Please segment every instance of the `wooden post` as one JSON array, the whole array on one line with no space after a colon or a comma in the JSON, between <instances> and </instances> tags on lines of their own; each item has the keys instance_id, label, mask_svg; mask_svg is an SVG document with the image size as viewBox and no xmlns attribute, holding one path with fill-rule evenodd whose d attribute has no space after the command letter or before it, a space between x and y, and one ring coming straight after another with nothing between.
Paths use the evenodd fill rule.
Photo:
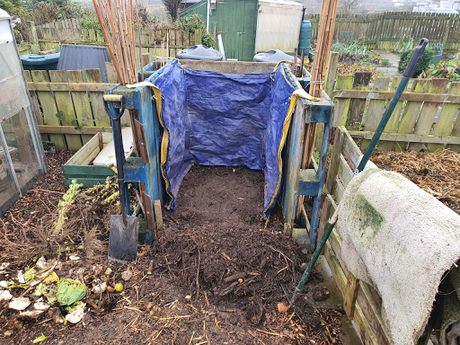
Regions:
<instances>
[{"instance_id":1,"label":"wooden post","mask_svg":"<svg viewBox=\"0 0 460 345\"><path fill-rule=\"evenodd\" d=\"M35 25L36 24L32 21L27 21L26 24L28 28L29 38L31 45L31 53L35 54L39 53L40 49L38 37Z\"/></svg>"},{"instance_id":2,"label":"wooden post","mask_svg":"<svg viewBox=\"0 0 460 345\"><path fill-rule=\"evenodd\" d=\"M334 87L337 71L337 67L339 60L339 53L337 52L330 52L331 56L330 58L328 72L326 77L325 88L326 93L331 97Z\"/></svg>"},{"instance_id":3,"label":"wooden post","mask_svg":"<svg viewBox=\"0 0 460 345\"><path fill-rule=\"evenodd\" d=\"M203 44L202 43L202 30L200 29L195 31L195 45Z\"/></svg>"}]
</instances>

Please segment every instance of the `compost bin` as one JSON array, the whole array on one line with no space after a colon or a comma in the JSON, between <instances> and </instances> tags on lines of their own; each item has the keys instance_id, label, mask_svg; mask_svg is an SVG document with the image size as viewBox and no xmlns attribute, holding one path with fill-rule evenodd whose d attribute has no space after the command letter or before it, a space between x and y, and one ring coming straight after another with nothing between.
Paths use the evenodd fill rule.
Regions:
<instances>
[{"instance_id":1,"label":"compost bin","mask_svg":"<svg viewBox=\"0 0 460 345\"><path fill-rule=\"evenodd\" d=\"M281 155L282 143L286 139L288 125L285 121L289 99L295 89L286 76L283 67L279 66L275 71L260 73L239 73L233 74L207 70L185 68L176 60L167 65L158 77L152 77L151 81L161 90L163 100L160 121L164 130L161 155L163 160L162 171L168 197L167 206L174 209L180 185L185 175L193 164L216 166L243 166L264 172L265 180L264 215L268 214L274 205L280 190L281 172ZM268 69L262 66L259 71Z\"/></svg>"}]
</instances>

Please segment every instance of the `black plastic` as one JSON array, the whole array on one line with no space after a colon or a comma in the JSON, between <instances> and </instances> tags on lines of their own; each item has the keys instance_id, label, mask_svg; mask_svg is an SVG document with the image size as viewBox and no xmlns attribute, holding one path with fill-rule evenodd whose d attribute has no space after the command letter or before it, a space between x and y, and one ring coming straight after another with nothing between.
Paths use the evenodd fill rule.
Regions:
<instances>
[{"instance_id":1,"label":"black plastic","mask_svg":"<svg viewBox=\"0 0 460 345\"><path fill-rule=\"evenodd\" d=\"M414 74L417 65L424 52L425 49L428 43L428 39L424 38L422 38L419 43L415 49L413 54L404 72L403 76L409 78L411 78Z\"/></svg>"}]
</instances>

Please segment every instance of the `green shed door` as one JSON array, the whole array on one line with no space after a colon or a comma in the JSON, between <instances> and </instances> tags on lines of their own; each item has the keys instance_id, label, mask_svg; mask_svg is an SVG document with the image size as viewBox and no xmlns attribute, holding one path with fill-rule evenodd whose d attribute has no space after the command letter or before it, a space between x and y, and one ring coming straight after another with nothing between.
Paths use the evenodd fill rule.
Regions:
<instances>
[{"instance_id":1,"label":"green shed door","mask_svg":"<svg viewBox=\"0 0 460 345\"><path fill-rule=\"evenodd\" d=\"M218 3L218 12L216 16L212 16L210 21L217 21L217 31L222 33L222 38L227 58L234 58L240 61L252 61L254 56L258 9L258 1L254 0L226 0L228 1Z\"/></svg>"}]
</instances>

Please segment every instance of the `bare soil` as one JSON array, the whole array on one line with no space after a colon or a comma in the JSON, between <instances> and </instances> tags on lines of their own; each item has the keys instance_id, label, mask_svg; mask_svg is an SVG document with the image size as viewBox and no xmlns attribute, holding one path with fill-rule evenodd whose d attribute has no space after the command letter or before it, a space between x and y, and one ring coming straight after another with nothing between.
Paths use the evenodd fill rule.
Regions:
<instances>
[{"instance_id":1,"label":"bare soil","mask_svg":"<svg viewBox=\"0 0 460 345\"><path fill-rule=\"evenodd\" d=\"M0 343L5 344L28 344L42 334L46 336L45 344L124 344L128 343L151 344L345 344L339 320L341 311L316 307L316 301L329 297L319 274L314 272L297 302L295 307L285 314L277 311L277 303L287 301L283 288L290 297L310 257L306 249L282 234L282 219L278 209L267 224L259 218L263 207L263 173L242 168L194 166L184 179L175 211L164 211L165 229L155 231L152 243L139 247L137 264L121 265L107 261L107 249L109 213L93 210L102 207L89 201L88 197L79 196L73 209L72 218L79 218L82 227L98 224L97 241L105 245L99 251L100 257L88 253L88 238L73 236L73 241L82 244L74 250L57 253L50 251L45 253L48 261L60 260L56 272L60 278L78 279L89 287L84 301L88 306L82 321L74 325L59 323L66 312L62 307L54 306L34 321L19 317L18 312L8 309L6 302L0 302ZM58 200L64 191L62 174L59 165L69 157L61 152L62 157L48 156L49 161L56 161L50 168L50 173L39 181L32 189L47 194L27 195L4 216L0 245L4 249L11 245L3 238L6 233L10 242L20 242L39 228L40 216L54 212ZM99 278L112 286L119 281L124 284L124 292L95 294L89 291ZM0 274L0 281L16 277L17 269L26 267L15 263L3 250L0 261L12 263L7 270ZM25 293L32 301L37 299L21 289L12 289L12 295L17 296ZM125 282L120 274L129 269L134 275ZM43 253L24 252L28 259ZM69 260L70 255L79 256L80 260ZM24 212L24 199L28 211Z\"/></svg>"}]
</instances>

